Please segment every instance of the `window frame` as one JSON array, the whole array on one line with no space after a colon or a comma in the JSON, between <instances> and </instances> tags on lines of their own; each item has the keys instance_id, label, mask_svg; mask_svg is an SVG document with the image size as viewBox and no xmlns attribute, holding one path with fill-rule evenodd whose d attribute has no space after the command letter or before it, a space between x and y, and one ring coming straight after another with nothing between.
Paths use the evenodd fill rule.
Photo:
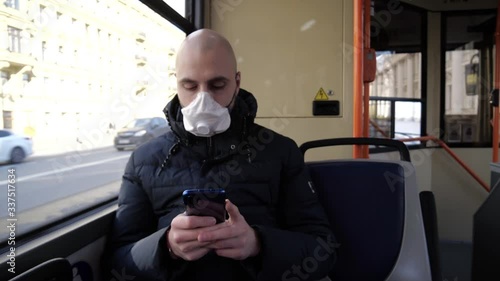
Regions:
<instances>
[{"instance_id":1,"label":"window frame","mask_svg":"<svg viewBox=\"0 0 500 281\"><path fill-rule=\"evenodd\" d=\"M22 51L21 45L22 37L22 30L19 28L12 26L9 25L7 28L8 44L8 49L10 52L21 53Z\"/></svg>"},{"instance_id":2,"label":"window frame","mask_svg":"<svg viewBox=\"0 0 500 281\"><path fill-rule=\"evenodd\" d=\"M199 24L200 20L204 18L204 1L199 1L185 0L186 6L186 17L184 17L171 7L167 3L163 1L151 0L139 0L144 4L159 15L167 20L180 29L186 33L186 35L191 33L197 29L204 27L202 26L195 26L195 23ZM198 8L201 5L202 9Z\"/></svg>"}]
</instances>

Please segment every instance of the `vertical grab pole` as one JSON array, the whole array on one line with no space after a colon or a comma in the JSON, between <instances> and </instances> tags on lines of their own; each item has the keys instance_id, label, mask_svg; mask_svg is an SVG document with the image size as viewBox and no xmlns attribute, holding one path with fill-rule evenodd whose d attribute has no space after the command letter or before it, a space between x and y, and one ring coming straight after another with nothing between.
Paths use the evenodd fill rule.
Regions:
<instances>
[{"instance_id":1,"label":"vertical grab pole","mask_svg":"<svg viewBox=\"0 0 500 281\"><path fill-rule=\"evenodd\" d=\"M362 60L363 52L362 39L363 41L362 26L362 0L354 0L353 35L353 62L354 60L353 69L353 137L362 137L362 86L363 81L362 77L363 73L363 65ZM356 144L353 149L353 158L360 158L363 156L362 151L362 147Z\"/></svg>"},{"instance_id":2,"label":"vertical grab pole","mask_svg":"<svg viewBox=\"0 0 500 281\"><path fill-rule=\"evenodd\" d=\"M498 2L496 23L495 40L495 67L494 94L498 95L498 90L500 86L500 57L499 59L500 53L500 0ZM493 127L492 150L493 148L492 162L498 162L499 138L499 109L498 104L493 103ZM492 98L495 100L495 98L498 103L498 96Z\"/></svg>"},{"instance_id":3,"label":"vertical grab pole","mask_svg":"<svg viewBox=\"0 0 500 281\"><path fill-rule=\"evenodd\" d=\"M364 93L363 95L364 99L363 108L363 137L369 137L369 103L370 91L369 82L364 81L363 89ZM370 49L370 35L371 13L371 0L365 0L364 3L364 23L363 21L364 29L363 37L364 41L364 49ZM363 148L363 158L369 158L369 146L364 144ZM363 60L365 59L364 50L363 52ZM363 72L365 72L367 68L363 68Z\"/></svg>"}]
</instances>

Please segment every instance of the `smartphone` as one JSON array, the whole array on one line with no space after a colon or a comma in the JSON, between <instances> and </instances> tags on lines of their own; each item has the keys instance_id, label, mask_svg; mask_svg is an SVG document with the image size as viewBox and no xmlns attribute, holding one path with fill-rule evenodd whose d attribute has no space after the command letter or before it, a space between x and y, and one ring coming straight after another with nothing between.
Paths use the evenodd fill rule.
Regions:
<instances>
[{"instance_id":1,"label":"smartphone","mask_svg":"<svg viewBox=\"0 0 500 281\"><path fill-rule=\"evenodd\" d=\"M226 194L224 189L187 189L182 193L183 200L186 207L186 215L211 216L215 218L218 223L225 221L226 217L225 202Z\"/></svg>"}]
</instances>

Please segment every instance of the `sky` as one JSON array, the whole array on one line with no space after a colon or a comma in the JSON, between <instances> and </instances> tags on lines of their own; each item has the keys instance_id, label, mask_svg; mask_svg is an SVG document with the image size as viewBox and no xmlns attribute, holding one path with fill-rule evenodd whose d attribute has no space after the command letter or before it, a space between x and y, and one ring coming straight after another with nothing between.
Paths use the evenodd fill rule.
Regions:
<instances>
[{"instance_id":1,"label":"sky","mask_svg":"<svg viewBox=\"0 0 500 281\"><path fill-rule=\"evenodd\" d=\"M179 13L180 15L185 16L185 1L179 0L164 0L165 4L166 3Z\"/></svg>"}]
</instances>

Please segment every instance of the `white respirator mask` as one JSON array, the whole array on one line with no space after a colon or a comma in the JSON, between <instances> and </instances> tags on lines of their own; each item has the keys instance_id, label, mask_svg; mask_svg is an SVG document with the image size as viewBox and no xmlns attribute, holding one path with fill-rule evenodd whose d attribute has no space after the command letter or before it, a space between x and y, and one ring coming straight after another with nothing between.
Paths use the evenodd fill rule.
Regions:
<instances>
[{"instance_id":1,"label":"white respirator mask","mask_svg":"<svg viewBox=\"0 0 500 281\"><path fill-rule=\"evenodd\" d=\"M205 137L209 137L227 130L230 126L231 120L228 108L222 106L214 100L208 92L200 92L194 100L187 106L181 109L183 116L183 122L185 130L197 136Z\"/></svg>"}]
</instances>

